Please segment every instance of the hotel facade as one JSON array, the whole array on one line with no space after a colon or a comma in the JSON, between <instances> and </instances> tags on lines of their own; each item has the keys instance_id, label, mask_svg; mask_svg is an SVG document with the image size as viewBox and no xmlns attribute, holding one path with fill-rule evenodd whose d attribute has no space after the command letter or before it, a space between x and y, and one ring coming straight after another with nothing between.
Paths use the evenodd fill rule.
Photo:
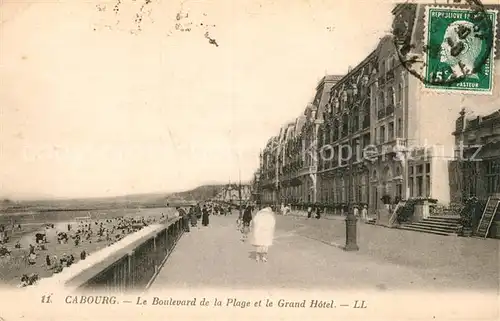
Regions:
<instances>
[{"instance_id":1,"label":"hotel facade","mask_svg":"<svg viewBox=\"0 0 500 321\"><path fill-rule=\"evenodd\" d=\"M400 200L413 198L432 199L445 206L456 200L454 196L456 191L450 188L450 163L456 158L455 119L463 108L473 110L479 114L487 114L500 108L500 93L497 85L492 95L466 95L451 92L440 93L424 90L422 82L410 73L402 63L395 46L395 40L392 35L381 39L375 49L360 63L343 76L325 76L318 84L315 97L306 107L304 113L293 122L284 126L277 135L269 140L261 155L261 200L265 203L281 204L286 203L300 207L319 204L330 212L339 213L348 205L366 206L370 214L374 215L381 221L388 220L387 203L395 204ZM425 4L396 5L393 11L395 28L403 24L406 29L405 36L397 41L407 41L415 45L417 54L423 56L423 41ZM495 84L500 84L500 64L498 51L495 58L494 79Z\"/></svg>"}]
</instances>

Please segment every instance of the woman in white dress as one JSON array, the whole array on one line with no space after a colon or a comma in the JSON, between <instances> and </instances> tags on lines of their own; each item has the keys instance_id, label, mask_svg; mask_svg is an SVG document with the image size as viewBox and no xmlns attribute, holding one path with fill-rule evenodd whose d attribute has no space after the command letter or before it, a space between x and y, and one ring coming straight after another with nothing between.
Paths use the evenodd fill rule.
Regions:
<instances>
[{"instance_id":1,"label":"woman in white dress","mask_svg":"<svg viewBox=\"0 0 500 321\"><path fill-rule=\"evenodd\" d=\"M252 225L251 244L256 248L256 261L259 262L260 261L267 262L267 255L269 247L273 244L274 235L276 222L275 215L269 206L257 212L251 223Z\"/></svg>"}]
</instances>

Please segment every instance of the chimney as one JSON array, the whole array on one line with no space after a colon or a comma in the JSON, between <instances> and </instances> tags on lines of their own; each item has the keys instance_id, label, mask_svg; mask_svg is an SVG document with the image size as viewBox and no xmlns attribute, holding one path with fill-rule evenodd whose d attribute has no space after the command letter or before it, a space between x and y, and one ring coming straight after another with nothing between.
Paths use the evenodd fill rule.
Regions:
<instances>
[{"instance_id":1,"label":"chimney","mask_svg":"<svg viewBox=\"0 0 500 321\"><path fill-rule=\"evenodd\" d=\"M353 69L351 65L349 65L348 68L348 72L349 74L352 70Z\"/></svg>"}]
</instances>

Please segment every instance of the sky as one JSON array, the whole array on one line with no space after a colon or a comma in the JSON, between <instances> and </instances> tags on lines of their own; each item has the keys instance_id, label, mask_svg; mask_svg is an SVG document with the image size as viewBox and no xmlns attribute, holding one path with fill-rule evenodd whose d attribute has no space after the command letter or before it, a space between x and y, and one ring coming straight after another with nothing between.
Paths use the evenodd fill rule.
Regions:
<instances>
[{"instance_id":1,"label":"sky","mask_svg":"<svg viewBox=\"0 0 500 321\"><path fill-rule=\"evenodd\" d=\"M5 0L1 2L0 51L0 196L14 198L77 198L186 190L205 183L249 181L258 167L259 153L271 136L277 135L281 126L299 116L314 96L317 83L326 74L345 74L350 66L361 62L376 46L379 39L390 31L392 5L390 1L346 0L342 1L302 0L261 1L257 0L200 0L196 1L154 0L145 6L139 31L134 19L144 0L122 0L117 15L113 10L116 1L39 1ZM204 35L206 31L219 45L211 44Z\"/></svg>"}]
</instances>

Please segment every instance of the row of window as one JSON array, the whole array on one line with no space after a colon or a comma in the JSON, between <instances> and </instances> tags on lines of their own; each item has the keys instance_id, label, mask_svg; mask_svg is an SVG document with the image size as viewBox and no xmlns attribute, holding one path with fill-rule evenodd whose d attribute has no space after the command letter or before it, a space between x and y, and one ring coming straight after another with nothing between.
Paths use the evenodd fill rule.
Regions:
<instances>
[{"instance_id":1,"label":"row of window","mask_svg":"<svg viewBox=\"0 0 500 321\"><path fill-rule=\"evenodd\" d=\"M402 119L398 118L396 122L396 129L395 126L395 122L393 121L389 122L387 126L387 128L384 124L374 130L376 130L376 143L379 144L384 143L388 141L390 141L396 138L400 138L403 137L403 128Z\"/></svg>"},{"instance_id":2,"label":"row of window","mask_svg":"<svg viewBox=\"0 0 500 321\"><path fill-rule=\"evenodd\" d=\"M370 119L369 115L364 114L360 116L354 113L350 120L347 115L343 115L342 122L335 120L332 127L326 127L320 138L320 145L325 145L330 144L348 136L349 130L349 126L351 126L351 131L355 133L360 130L369 128L370 124ZM396 123L396 128L394 122L390 122L387 127L384 124L376 129L376 143L383 143L397 137L402 137L403 133L403 126L402 119L399 117ZM389 114L379 114L380 118ZM393 109L388 112L392 113ZM360 119L362 119L362 123L360 123Z\"/></svg>"},{"instance_id":3,"label":"row of window","mask_svg":"<svg viewBox=\"0 0 500 321\"><path fill-rule=\"evenodd\" d=\"M322 202L344 203L350 201L358 203L368 203L369 199L369 186L367 174L361 174L354 177L352 184L352 191L348 194L347 180L342 177L334 180L324 181L319 192ZM431 197L431 165L428 161L427 163L410 163L408 169L409 179L408 177L409 197ZM382 183L382 188L381 192L385 195L389 195L399 199L403 198L403 184L401 180L393 182L387 177ZM493 169L489 171L486 177L489 192L500 192L500 164L495 165L491 165ZM302 199L307 195L303 195L309 188L303 185L288 187L283 190L283 196L290 198L298 198ZM374 198L383 197L374 190ZM400 175L401 171L397 170L395 175ZM392 193L392 187L396 189Z\"/></svg>"},{"instance_id":4,"label":"row of window","mask_svg":"<svg viewBox=\"0 0 500 321\"><path fill-rule=\"evenodd\" d=\"M386 105L394 106L396 101L400 106L403 101L403 97L404 89L403 84L399 83L397 86L397 90L392 86L387 86L387 91L383 89L379 92L378 99L378 104L376 110L377 112L385 108ZM396 60L394 57L390 57L385 61L380 62L381 80L380 84L382 87L385 83L385 79L393 79L395 76ZM347 107L345 106L348 97L345 91L338 101L338 105L334 102L333 97L330 97L329 106L331 106L330 113L337 113ZM357 87L354 94L371 97L371 88L363 88L358 92Z\"/></svg>"},{"instance_id":5,"label":"row of window","mask_svg":"<svg viewBox=\"0 0 500 321\"><path fill-rule=\"evenodd\" d=\"M408 168L409 172L409 180L408 182L410 197L431 197L431 164L427 162L428 163L422 164L418 164L410 163Z\"/></svg>"},{"instance_id":6,"label":"row of window","mask_svg":"<svg viewBox=\"0 0 500 321\"><path fill-rule=\"evenodd\" d=\"M383 109L387 106L395 106L393 105L401 106L403 101L403 86L400 82L400 84L398 84L397 96L396 94L393 87L389 86L387 89L387 91L383 90L379 92L378 102L377 107L377 111Z\"/></svg>"},{"instance_id":7,"label":"row of window","mask_svg":"<svg viewBox=\"0 0 500 321\"><path fill-rule=\"evenodd\" d=\"M346 184L348 183L342 177L337 181L334 180L325 182L321 189L322 202L333 203L345 203L351 201L357 203L368 203L368 174L358 175L353 178L352 190L349 196L350 200L348 200L347 189Z\"/></svg>"}]
</instances>

